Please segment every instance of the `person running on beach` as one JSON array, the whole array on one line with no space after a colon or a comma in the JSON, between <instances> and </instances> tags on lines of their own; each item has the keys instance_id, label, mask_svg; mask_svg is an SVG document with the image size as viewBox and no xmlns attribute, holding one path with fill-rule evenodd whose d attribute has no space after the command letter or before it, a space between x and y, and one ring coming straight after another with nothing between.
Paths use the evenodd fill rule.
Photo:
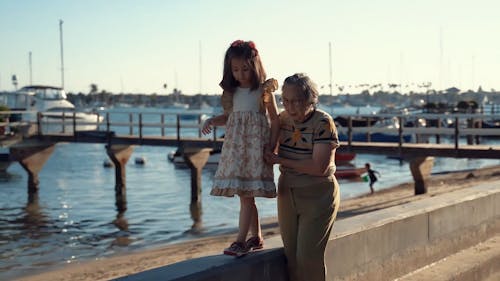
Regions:
<instances>
[{"instance_id":1,"label":"person running on beach","mask_svg":"<svg viewBox=\"0 0 500 281\"><path fill-rule=\"evenodd\" d=\"M378 179L376 175L377 173L380 177L381 176L379 172L372 169L371 170L371 165L368 163L366 163L365 166L366 169L368 174L369 180L369 184L370 190L373 195L374 191L373 185Z\"/></svg>"},{"instance_id":2,"label":"person running on beach","mask_svg":"<svg viewBox=\"0 0 500 281\"><path fill-rule=\"evenodd\" d=\"M219 163L210 195L232 197L237 194L240 198L239 231L236 240L222 252L227 255L242 256L250 251L263 248L263 239L255 201L255 197L261 197L272 198L277 197L272 165L264 162L264 151L275 151L279 130L279 121L277 105L272 92L276 90L278 86L275 79L266 80L266 75L257 49L253 41L236 40L230 45L225 54L222 80L219 84L223 90L221 101L224 110L223 114L207 119L204 124L202 130L204 134L210 133L213 126L220 126L225 125L225 135ZM252 236L246 241L249 230Z\"/></svg>"}]
</instances>

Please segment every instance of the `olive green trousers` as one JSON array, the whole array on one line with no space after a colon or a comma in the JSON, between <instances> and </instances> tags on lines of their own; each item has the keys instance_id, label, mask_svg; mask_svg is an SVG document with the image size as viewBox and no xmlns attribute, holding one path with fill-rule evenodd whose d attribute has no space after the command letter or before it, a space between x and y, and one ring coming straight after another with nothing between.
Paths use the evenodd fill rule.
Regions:
<instances>
[{"instance_id":1,"label":"olive green trousers","mask_svg":"<svg viewBox=\"0 0 500 281\"><path fill-rule=\"evenodd\" d=\"M326 269L324 256L327 243L339 208L340 198L339 186L336 180L330 182L298 187L294 187L293 182L289 181L285 175L281 175L278 184L278 214L279 224L287 262L289 276L291 281L322 281L326 279Z\"/></svg>"}]
</instances>

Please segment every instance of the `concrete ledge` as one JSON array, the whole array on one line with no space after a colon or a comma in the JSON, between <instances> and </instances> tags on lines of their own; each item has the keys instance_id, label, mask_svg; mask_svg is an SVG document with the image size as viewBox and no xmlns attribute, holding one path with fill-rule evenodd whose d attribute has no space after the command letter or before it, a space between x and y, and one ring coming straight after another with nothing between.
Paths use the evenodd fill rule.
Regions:
<instances>
[{"instance_id":1,"label":"concrete ledge","mask_svg":"<svg viewBox=\"0 0 500 281\"><path fill-rule=\"evenodd\" d=\"M284 254L282 248L278 249L266 250L250 254L244 257L237 258L221 255L211 256L185 261L120 278L118 280L128 281L145 280L176 280L191 281L195 280L214 281L251 280L273 280L282 281L289 280L286 271Z\"/></svg>"},{"instance_id":2,"label":"concrete ledge","mask_svg":"<svg viewBox=\"0 0 500 281\"><path fill-rule=\"evenodd\" d=\"M399 278L398 281L440 280L466 281L477 280L484 280L500 272L500 234L484 242L459 252L426 266Z\"/></svg>"},{"instance_id":3,"label":"concrete ledge","mask_svg":"<svg viewBox=\"0 0 500 281\"><path fill-rule=\"evenodd\" d=\"M348 224L340 224L335 226L334 239L327 247L327 264L329 271L329 280L391 280L464 249L479 243L500 232L500 210L494 202L500 200L500 182L483 185L409 203L350 218Z\"/></svg>"},{"instance_id":4,"label":"concrete ledge","mask_svg":"<svg viewBox=\"0 0 500 281\"><path fill-rule=\"evenodd\" d=\"M337 221L326 251L326 261L328 269L328 280L391 280L486 240L500 232L500 204L494 204L500 201L500 180L472 188L464 189L433 197ZM221 255L205 257L182 262L150 270L125 277L118 280L238 280L287 280L281 238L277 236L265 241L268 250L248 255L238 259Z\"/></svg>"}]
</instances>

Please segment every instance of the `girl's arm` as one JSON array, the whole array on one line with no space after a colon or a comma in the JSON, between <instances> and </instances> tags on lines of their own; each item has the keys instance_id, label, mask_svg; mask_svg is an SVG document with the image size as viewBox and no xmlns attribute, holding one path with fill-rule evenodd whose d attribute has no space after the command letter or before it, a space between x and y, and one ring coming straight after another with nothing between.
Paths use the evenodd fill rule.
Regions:
<instances>
[{"instance_id":1,"label":"girl's arm","mask_svg":"<svg viewBox=\"0 0 500 281\"><path fill-rule=\"evenodd\" d=\"M211 131L212 127L217 126L223 126L226 124L227 120L227 116L226 114L222 114L206 119L205 121L202 129L202 133L205 135L209 134Z\"/></svg>"},{"instance_id":2,"label":"girl's arm","mask_svg":"<svg viewBox=\"0 0 500 281\"><path fill-rule=\"evenodd\" d=\"M272 78L265 81L262 86L264 92L263 95L263 101L267 112L270 119L271 127L271 131L269 143L267 145L266 150L271 152L275 152L276 150L278 139L280 126L279 121L278 110L275 98L273 94L278 88L278 83L276 79Z\"/></svg>"},{"instance_id":3,"label":"girl's arm","mask_svg":"<svg viewBox=\"0 0 500 281\"><path fill-rule=\"evenodd\" d=\"M313 146L313 154L311 159L306 159L298 160L288 159L280 157L275 154L267 153L266 156L266 161L267 161L273 164L280 164L286 167L291 168L299 172L307 174L314 176L326 176L331 162L334 158L336 149L332 144L324 143L320 143Z\"/></svg>"},{"instance_id":4,"label":"girl's arm","mask_svg":"<svg viewBox=\"0 0 500 281\"><path fill-rule=\"evenodd\" d=\"M224 113L207 119L203 125L202 132L205 136L211 132L212 127L217 126L224 126L226 123L229 115L232 111L233 103L233 94L226 91L223 91L221 98L221 104L224 110Z\"/></svg>"}]
</instances>

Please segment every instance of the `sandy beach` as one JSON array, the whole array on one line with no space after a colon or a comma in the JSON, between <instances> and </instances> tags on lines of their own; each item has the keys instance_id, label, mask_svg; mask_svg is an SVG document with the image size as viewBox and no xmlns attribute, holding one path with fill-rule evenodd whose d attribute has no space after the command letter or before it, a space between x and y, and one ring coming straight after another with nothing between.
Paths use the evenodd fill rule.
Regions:
<instances>
[{"instance_id":1,"label":"sandy beach","mask_svg":"<svg viewBox=\"0 0 500 281\"><path fill-rule=\"evenodd\" d=\"M47 280L107 280L158 267L198 257L218 254L233 241L236 233L232 233L189 241L147 250L132 252L128 254L68 265L45 272L21 278L16 280L34 281ZM337 220L397 205L403 204L458 189L469 188L479 184L500 179L500 165L467 172L460 172L431 176L428 181L428 193L423 195L415 196L412 182L402 184L370 194L363 195L355 198L342 200ZM267 218L262 220L262 225L264 237L268 238L279 234L279 227L276 218ZM370 189L366 185L367 193Z\"/></svg>"}]
</instances>

